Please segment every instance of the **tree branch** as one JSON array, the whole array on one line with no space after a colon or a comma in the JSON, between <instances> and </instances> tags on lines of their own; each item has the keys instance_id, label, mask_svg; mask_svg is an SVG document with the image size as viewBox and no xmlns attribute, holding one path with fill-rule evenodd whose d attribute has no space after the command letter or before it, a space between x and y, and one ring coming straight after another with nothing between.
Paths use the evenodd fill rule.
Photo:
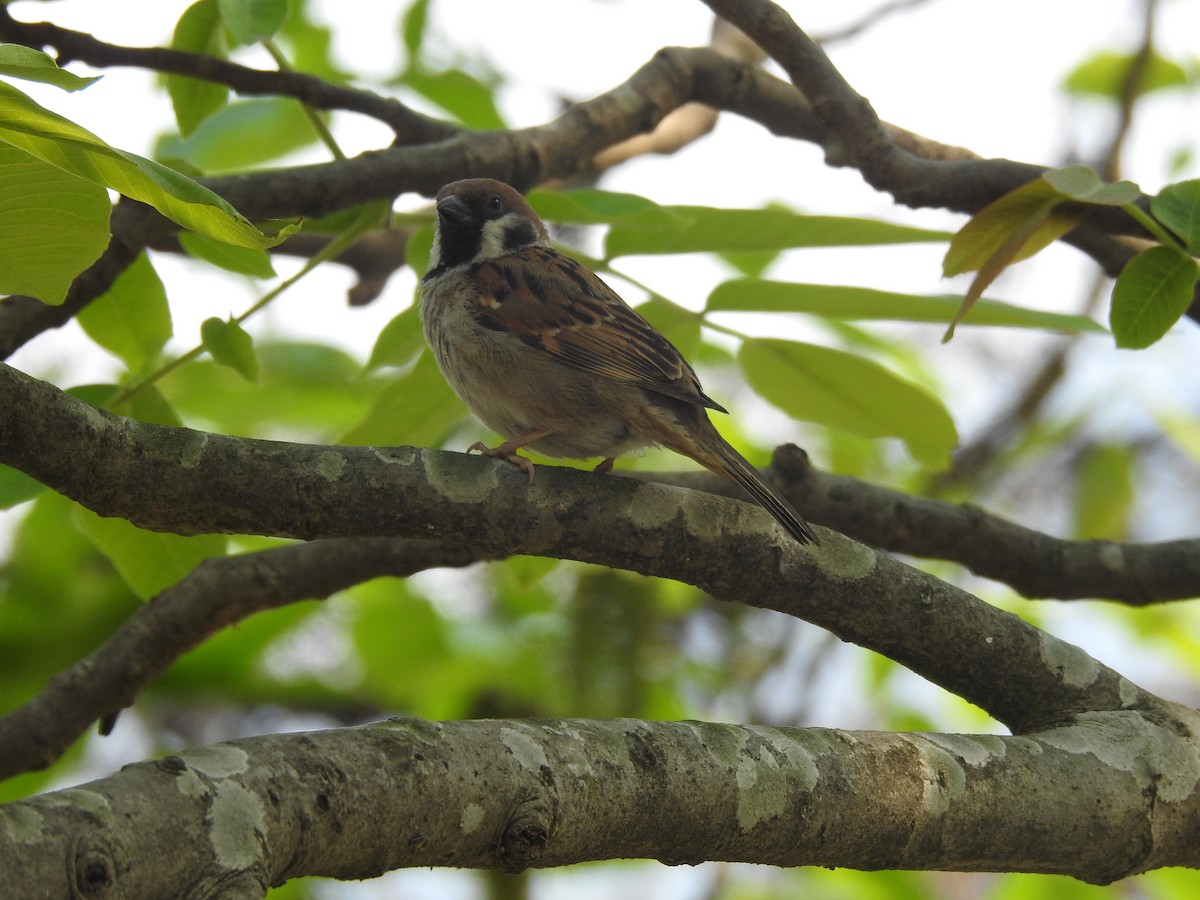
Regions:
<instances>
[{"instance_id":1,"label":"tree branch","mask_svg":"<svg viewBox=\"0 0 1200 900\"><path fill-rule=\"evenodd\" d=\"M461 128L415 112L395 99L381 96L370 91L333 84L316 76L298 72L257 70L222 59L165 48L143 48L114 45L99 40L89 34L73 31L48 22L26 23L13 20L6 6L0 6L0 40L39 49L52 45L58 52L60 66L76 59L97 68L134 67L162 73L186 76L225 85L241 94L292 97L315 109L326 110L339 109L363 114L387 124L397 135L398 144L417 144L446 139L460 132Z\"/></svg>"},{"instance_id":2,"label":"tree branch","mask_svg":"<svg viewBox=\"0 0 1200 900\"><path fill-rule=\"evenodd\" d=\"M1200 865L1193 825L1200 815L1200 766L1193 742L1200 720L1194 710L1171 706L1155 722L1131 713L1082 714L1080 724L1021 737L878 733L626 720L497 720L435 723L400 718L360 728L258 737L186 751L156 761L130 765L105 780L0 806L0 857L17 862L5 885L13 896L120 896L129 900L174 896L187 883L195 894L262 898L267 888L304 875L365 879L399 867L453 866L517 871L599 859L654 858L675 865L712 860L875 869L1044 872L1104 883L1165 865Z\"/></svg>"},{"instance_id":3,"label":"tree branch","mask_svg":"<svg viewBox=\"0 0 1200 900\"><path fill-rule=\"evenodd\" d=\"M784 539L765 513L751 505L670 487L546 466L531 486L506 463L408 447L390 448L320 446L245 439L139 422L97 409L4 365L0 370L0 459L103 516L121 516L144 528L181 533L249 533L308 539L359 536L400 536L462 541L493 555L529 554L591 562L690 583L715 595L804 618L848 640L884 654L984 709L1017 733L1061 721L1079 709L1120 710L1145 702L1150 696L1083 652L935 578L829 531L816 552Z\"/></svg>"}]
</instances>

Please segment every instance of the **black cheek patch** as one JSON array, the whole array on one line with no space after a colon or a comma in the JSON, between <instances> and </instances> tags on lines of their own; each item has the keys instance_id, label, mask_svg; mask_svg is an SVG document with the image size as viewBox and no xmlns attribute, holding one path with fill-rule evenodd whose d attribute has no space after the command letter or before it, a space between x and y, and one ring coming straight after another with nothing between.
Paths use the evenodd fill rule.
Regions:
<instances>
[{"instance_id":1,"label":"black cheek patch","mask_svg":"<svg viewBox=\"0 0 1200 900\"><path fill-rule=\"evenodd\" d=\"M504 229L502 241L503 249L507 252L513 252L528 246L536 242L538 236L532 223L526 220L520 220L509 225Z\"/></svg>"}]
</instances>

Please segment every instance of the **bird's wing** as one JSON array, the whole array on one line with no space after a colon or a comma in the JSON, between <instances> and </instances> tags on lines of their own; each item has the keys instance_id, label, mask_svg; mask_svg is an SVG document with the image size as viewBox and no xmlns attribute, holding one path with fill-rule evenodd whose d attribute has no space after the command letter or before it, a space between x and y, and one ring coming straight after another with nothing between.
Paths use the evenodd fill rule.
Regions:
<instances>
[{"instance_id":1,"label":"bird's wing","mask_svg":"<svg viewBox=\"0 0 1200 900\"><path fill-rule=\"evenodd\" d=\"M535 246L479 263L472 268L472 275L479 290L479 321L486 327L513 334L529 346L546 353L560 361L592 373L724 412L723 408L704 394L696 375L679 351L596 275L576 261L548 247Z\"/></svg>"}]
</instances>

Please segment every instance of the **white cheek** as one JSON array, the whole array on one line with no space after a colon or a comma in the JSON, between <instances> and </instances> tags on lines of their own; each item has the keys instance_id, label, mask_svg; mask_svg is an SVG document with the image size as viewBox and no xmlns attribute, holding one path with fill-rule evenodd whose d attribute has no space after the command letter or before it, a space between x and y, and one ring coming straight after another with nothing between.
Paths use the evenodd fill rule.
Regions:
<instances>
[{"instance_id":1,"label":"white cheek","mask_svg":"<svg viewBox=\"0 0 1200 900\"><path fill-rule=\"evenodd\" d=\"M440 265L442 254L440 233L436 231L431 248L426 271L433 271Z\"/></svg>"},{"instance_id":2,"label":"white cheek","mask_svg":"<svg viewBox=\"0 0 1200 900\"><path fill-rule=\"evenodd\" d=\"M505 255L508 251L504 245L504 238L508 216L501 219L488 222L483 225L480 244L479 259L491 259Z\"/></svg>"}]
</instances>

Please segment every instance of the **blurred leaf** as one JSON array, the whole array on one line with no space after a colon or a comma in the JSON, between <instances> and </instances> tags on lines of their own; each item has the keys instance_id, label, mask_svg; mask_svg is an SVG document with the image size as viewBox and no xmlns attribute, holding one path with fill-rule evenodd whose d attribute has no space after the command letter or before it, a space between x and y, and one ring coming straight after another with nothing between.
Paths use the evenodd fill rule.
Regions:
<instances>
[{"instance_id":1,"label":"blurred leaf","mask_svg":"<svg viewBox=\"0 0 1200 900\"><path fill-rule=\"evenodd\" d=\"M692 206L666 206L651 210L641 216L624 217L610 228L606 241L606 258L635 254L770 251L800 247L856 246L901 243L942 241L949 237L948 233L859 218L804 215L777 208L757 209L722 209ZM674 217L671 227L663 228L663 209Z\"/></svg>"},{"instance_id":2,"label":"blurred leaf","mask_svg":"<svg viewBox=\"0 0 1200 900\"><path fill-rule=\"evenodd\" d=\"M1093 204L1118 206L1134 202L1140 197L1140 190L1137 185L1129 181L1120 181L1113 183L1105 183L1091 167L1077 165L1046 171L1041 177L1061 194L1074 200Z\"/></svg>"},{"instance_id":3,"label":"blurred leaf","mask_svg":"<svg viewBox=\"0 0 1200 900\"><path fill-rule=\"evenodd\" d=\"M408 68L412 68L417 65L421 57L421 48L425 38L428 16L429 0L414 0L402 18L401 23L402 40L406 51Z\"/></svg>"},{"instance_id":4,"label":"blurred leaf","mask_svg":"<svg viewBox=\"0 0 1200 900\"><path fill-rule=\"evenodd\" d=\"M1069 73L1064 82L1064 89L1070 93L1105 97L1117 101L1122 100L1133 59L1133 54L1111 51L1102 51L1086 60ZM1135 93L1139 95L1166 88L1187 86L1188 80L1186 70L1180 65L1154 52L1145 67Z\"/></svg>"},{"instance_id":5,"label":"blurred leaf","mask_svg":"<svg viewBox=\"0 0 1200 900\"><path fill-rule=\"evenodd\" d=\"M147 422L177 427L183 424L179 417L155 385L147 385L129 396L122 402L108 407L114 412Z\"/></svg>"},{"instance_id":6,"label":"blurred leaf","mask_svg":"<svg viewBox=\"0 0 1200 900\"><path fill-rule=\"evenodd\" d=\"M719 257L735 269L741 275L753 278L761 277L769 266L779 257L779 253L774 251L746 251L748 252L718 253Z\"/></svg>"},{"instance_id":7,"label":"blurred leaf","mask_svg":"<svg viewBox=\"0 0 1200 900\"><path fill-rule=\"evenodd\" d=\"M709 296L705 311L785 312L804 313L830 318L857 320L893 320L938 323L948 322L960 305L960 297L950 295L913 295L845 285L804 284L753 279L737 279L720 283ZM964 323L969 325L1038 328L1066 333L1105 333L1106 329L1088 317L1044 312L1011 305L1002 301L983 299L977 302L965 317Z\"/></svg>"},{"instance_id":8,"label":"blurred leaf","mask_svg":"<svg viewBox=\"0 0 1200 900\"><path fill-rule=\"evenodd\" d=\"M81 77L59 67L53 59L43 52L19 44L0 44L0 75L53 85L71 92L82 89L99 80L101 76Z\"/></svg>"},{"instance_id":9,"label":"blurred leaf","mask_svg":"<svg viewBox=\"0 0 1200 900\"><path fill-rule=\"evenodd\" d=\"M904 441L911 455L928 468L943 468L957 443L957 432L949 414L938 399L916 385L903 380L875 362L837 350L804 343L774 339L753 339L745 341L738 356L750 384L757 392L793 417L837 428L865 437L897 437Z\"/></svg>"},{"instance_id":10,"label":"blurred leaf","mask_svg":"<svg viewBox=\"0 0 1200 900\"><path fill-rule=\"evenodd\" d=\"M28 295L51 305L61 304L76 276L99 258L109 241L110 202L106 191L101 187L7 144L0 144L0 294Z\"/></svg>"},{"instance_id":11,"label":"blurred leaf","mask_svg":"<svg viewBox=\"0 0 1200 900\"><path fill-rule=\"evenodd\" d=\"M146 254L142 252L117 278L105 293L82 309L76 317L80 325L92 340L124 361L129 370L135 372L144 370L157 359L163 347L173 332L171 315L165 289Z\"/></svg>"},{"instance_id":12,"label":"blurred leaf","mask_svg":"<svg viewBox=\"0 0 1200 900\"><path fill-rule=\"evenodd\" d=\"M495 103L494 94L495 86L487 84L469 73L460 69L449 69L437 72L427 72L420 69L408 69L397 81L438 106L467 128L478 130L505 130L507 125Z\"/></svg>"},{"instance_id":13,"label":"blurred leaf","mask_svg":"<svg viewBox=\"0 0 1200 900\"><path fill-rule=\"evenodd\" d=\"M1075 534L1079 540L1124 540L1127 536L1129 516L1134 501L1133 470L1137 457L1129 446L1111 444L1099 444L1089 447L1075 468Z\"/></svg>"},{"instance_id":14,"label":"blurred leaf","mask_svg":"<svg viewBox=\"0 0 1200 900\"><path fill-rule=\"evenodd\" d=\"M216 240L194 232L181 232L178 236L181 246L188 255L234 273L252 276L258 278L270 278L276 274L269 254L263 249L241 247Z\"/></svg>"},{"instance_id":15,"label":"blurred leaf","mask_svg":"<svg viewBox=\"0 0 1200 900\"><path fill-rule=\"evenodd\" d=\"M1192 257L1172 247L1158 246L1141 252L1126 264L1118 277L1114 288L1110 313L1110 326L1119 348L1138 349L1147 347L1159 340L1183 314L1191 303L1195 283L1200 271Z\"/></svg>"},{"instance_id":16,"label":"blurred leaf","mask_svg":"<svg viewBox=\"0 0 1200 900\"><path fill-rule=\"evenodd\" d=\"M609 224L631 219L643 228L651 227L651 223L657 223L657 227L668 227L682 220L653 201L635 194L589 189L555 191L533 190L526 197L533 209L546 221L561 223L592 224Z\"/></svg>"},{"instance_id":17,"label":"blurred leaf","mask_svg":"<svg viewBox=\"0 0 1200 900\"><path fill-rule=\"evenodd\" d=\"M1150 210L1155 217L1183 240L1191 254L1200 254L1200 178L1169 185L1151 200Z\"/></svg>"},{"instance_id":18,"label":"blurred leaf","mask_svg":"<svg viewBox=\"0 0 1200 900\"><path fill-rule=\"evenodd\" d=\"M252 338L239 324L231 319L226 321L214 317L203 321L201 328L201 336L204 347L216 362L234 369L248 381L258 382L258 363L254 350Z\"/></svg>"},{"instance_id":19,"label":"blurred leaf","mask_svg":"<svg viewBox=\"0 0 1200 900\"><path fill-rule=\"evenodd\" d=\"M429 257L432 247L434 230L431 224L417 230L411 235L405 249L405 259L418 278L422 278L427 270Z\"/></svg>"},{"instance_id":20,"label":"blurred leaf","mask_svg":"<svg viewBox=\"0 0 1200 900\"><path fill-rule=\"evenodd\" d=\"M123 519L100 516L82 507L78 507L77 514L80 525L99 550L109 559L125 581L142 600L148 600L164 589L178 582L203 560L225 555L226 539L223 535L182 536L144 530Z\"/></svg>"},{"instance_id":21,"label":"blurred leaf","mask_svg":"<svg viewBox=\"0 0 1200 900\"><path fill-rule=\"evenodd\" d=\"M314 22L310 17L307 4L303 2L292 3L291 13L285 20L279 32L280 39L286 41L290 49L289 56L295 69L315 76L336 84L344 84L351 80L351 76L336 64L332 51L333 39L331 29L323 23Z\"/></svg>"},{"instance_id":22,"label":"blurred leaf","mask_svg":"<svg viewBox=\"0 0 1200 900\"><path fill-rule=\"evenodd\" d=\"M380 392L368 414L339 439L338 443L348 445L393 446L399 445L436 446L465 415L466 411L439 371L431 353L425 351L411 370L393 381Z\"/></svg>"},{"instance_id":23,"label":"blurred leaf","mask_svg":"<svg viewBox=\"0 0 1200 900\"><path fill-rule=\"evenodd\" d=\"M0 140L75 175L152 206L164 215L184 227L242 246L271 247L285 236L271 237L264 235L221 198L196 182L160 164L113 148L83 128L43 108L6 83L0 81Z\"/></svg>"},{"instance_id":24,"label":"blurred leaf","mask_svg":"<svg viewBox=\"0 0 1200 900\"><path fill-rule=\"evenodd\" d=\"M361 364L342 350L317 344L300 342L260 342L256 348L259 367L259 384L252 384L229 368L202 359L171 372L159 385L169 402L193 425L230 434L325 441L363 418L381 387L379 381L362 378Z\"/></svg>"},{"instance_id":25,"label":"blurred leaf","mask_svg":"<svg viewBox=\"0 0 1200 900\"><path fill-rule=\"evenodd\" d=\"M44 485L25 473L6 465L0 464L0 509L7 509L32 499L46 489Z\"/></svg>"},{"instance_id":26,"label":"blurred leaf","mask_svg":"<svg viewBox=\"0 0 1200 900\"><path fill-rule=\"evenodd\" d=\"M230 34L237 43L243 45L250 45L272 38L282 26L288 16L288 0L217 0L221 17Z\"/></svg>"},{"instance_id":27,"label":"blurred leaf","mask_svg":"<svg viewBox=\"0 0 1200 900\"><path fill-rule=\"evenodd\" d=\"M419 306L414 303L396 316L382 329L376 341L367 364L367 369L371 370L384 366L405 367L412 363L414 359L425 347L425 343L419 316Z\"/></svg>"},{"instance_id":28,"label":"blurred leaf","mask_svg":"<svg viewBox=\"0 0 1200 900\"><path fill-rule=\"evenodd\" d=\"M201 122L227 103L229 90L225 85L212 81L174 74L166 74L165 80L179 130L185 136L192 133ZM176 24L171 44L172 50L224 59L227 55L221 18L216 0L199 0L185 11Z\"/></svg>"},{"instance_id":29,"label":"blurred leaf","mask_svg":"<svg viewBox=\"0 0 1200 900\"><path fill-rule=\"evenodd\" d=\"M217 173L252 169L278 159L289 152L315 144L317 137L299 103L289 98L268 97L239 100L228 104L205 120L196 130L185 138L173 135L161 136L155 147L155 156L169 160L180 159L204 172Z\"/></svg>"}]
</instances>

